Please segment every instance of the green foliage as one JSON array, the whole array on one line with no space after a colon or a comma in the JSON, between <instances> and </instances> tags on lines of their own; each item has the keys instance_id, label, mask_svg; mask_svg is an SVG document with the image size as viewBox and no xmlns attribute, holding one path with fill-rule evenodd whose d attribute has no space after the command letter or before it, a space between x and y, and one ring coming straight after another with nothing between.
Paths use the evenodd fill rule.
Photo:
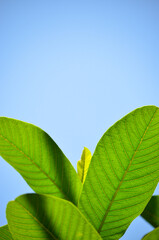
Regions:
<instances>
[{"instance_id":1,"label":"green foliage","mask_svg":"<svg viewBox=\"0 0 159 240\"><path fill-rule=\"evenodd\" d=\"M10 202L7 207L7 214L8 226L0 227L0 239L8 240L11 239L20 240L24 238L24 240L35 239L84 240L94 239L117 240L122 236L132 221L140 214L155 227L158 226L158 212L158 197L151 197L159 180L159 108L152 106L147 106L135 110L110 127L100 140L92 157L89 150L85 147L81 157L77 165L78 175L75 171L71 164L54 141L41 129L33 125L16 120L2 117L0 119L0 155L19 172L29 185L36 193L23 195ZM158 239L154 237L158 231L158 227L142 239Z\"/></svg>"},{"instance_id":2,"label":"green foliage","mask_svg":"<svg viewBox=\"0 0 159 240\"><path fill-rule=\"evenodd\" d=\"M152 197L148 204L141 215L144 219L145 217L145 221L146 219L152 226L157 227L159 226L159 196L152 196Z\"/></svg>"},{"instance_id":3,"label":"green foliage","mask_svg":"<svg viewBox=\"0 0 159 240\"><path fill-rule=\"evenodd\" d=\"M159 227L155 229L143 237L142 240L159 240Z\"/></svg>"},{"instance_id":4,"label":"green foliage","mask_svg":"<svg viewBox=\"0 0 159 240\"><path fill-rule=\"evenodd\" d=\"M16 120L2 117L0 119L0 155L19 172L26 181L31 188L37 193L42 194L48 194L69 200L76 204L78 200L81 186L81 183L73 167L69 161L57 145L51 138L49 135L39 128L33 125Z\"/></svg>"},{"instance_id":5,"label":"green foliage","mask_svg":"<svg viewBox=\"0 0 159 240\"><path fill-rule=\"evenodd\" d=\"M0 239L5 240L13 240L12 236L9 230L8 225L4 225L6 226L0 227Z\"/></svg>"},{"instance_id":6,"label":"green foliage","mask_svg":"<svg viewBox=\"0 0 159 240\"><path fill-rule=\"evenodd\" d=\"M72 240L70 239L79 240L85 240L89 239L96 240L100 240L101 238L94 228L92 226L74 205L70 202L56 197L40 195L36 194L27 194L19 197L13 201L9 202L7 209L7 217L11 233L12 231L13 238L20 240L22 239L27 240L31 239L36 240L41 238L46 239L65 239Z\"/></svg>"},{"instance_id":7,"label":"green foliage","mask_svg":"<svg viewBox=\"0 0 159 240\"><path fill-rule=\"evenodd\" d=\"M103 238L107 240L118 239L122 236L125 231L134 218L141 214L154 191L158 182L159 176L159 129L158 125L159 117L159 110L155 107L146 107L141 109L138 109L129 114L112 126L104 135L99 142L93 155L89 168L79 203L79 208L83 214L87 217Z\"/></svg>"}]
</instances>

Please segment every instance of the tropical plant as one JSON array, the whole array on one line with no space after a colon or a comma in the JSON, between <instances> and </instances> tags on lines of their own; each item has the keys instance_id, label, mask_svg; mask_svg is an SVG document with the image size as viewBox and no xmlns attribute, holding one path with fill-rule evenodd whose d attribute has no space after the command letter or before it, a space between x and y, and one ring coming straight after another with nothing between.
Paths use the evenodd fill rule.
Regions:
<instances>
[{"instance_id":1,"label":"tropical plant","mask_svg":"<svg viewBox=\"0 0 159 240\"><path fill-rule=\"evenodd\" d=\"M6 213L8 224L0 228L0 239L7 240L13 239L17 240L42 239L77 240L96 240L100 239L109 240L116 240L121 238L132 221L141 214L149 222L153 225L156 229L144 237L143 240L154 239L158 239L159 233L159 198L152 195L159 181L159 108L154 106L147 106L137 109L127 115L110 127L99 141L92 157L88 148L84 148L81 158L77 165L78 175L69 161L57 145L48 134L39 128L31 124L16 120L4 117L0 117L0 155L11 165L18 171L28 184L35 192L34 194L25 194L8 203Z\"/></svg>"}]
</instances>

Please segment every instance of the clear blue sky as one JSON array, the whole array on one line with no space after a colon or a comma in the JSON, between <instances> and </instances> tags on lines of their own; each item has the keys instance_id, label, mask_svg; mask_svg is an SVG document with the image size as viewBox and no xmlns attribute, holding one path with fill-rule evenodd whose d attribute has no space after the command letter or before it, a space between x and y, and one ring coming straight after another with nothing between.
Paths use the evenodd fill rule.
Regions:
<instances>
[{"instance_id":1,"label":"clear blue sky","mask_svg":"<svg viewBox=\"0 0 159 240\"><path fill-rule=\"evenodd\" d=\"M77 1L33 0L22 1L0 0L0 87L1 91L0 98L0 115L18 119L35 124L45 130L57 143L75 167L80 157L84 146L88 147L93 152L97 143L105 131L115 122L129 112L138 107L145 105L159 105L159 5L159 1L155 0L119 0L83 0ZM7 202L24 193L31 191L19 174L0 158L0 225L6 224L5 211ZM133 223L121 240L140 240L145 233L152 229L140 216Z\"/></svg>"}]
</instances>

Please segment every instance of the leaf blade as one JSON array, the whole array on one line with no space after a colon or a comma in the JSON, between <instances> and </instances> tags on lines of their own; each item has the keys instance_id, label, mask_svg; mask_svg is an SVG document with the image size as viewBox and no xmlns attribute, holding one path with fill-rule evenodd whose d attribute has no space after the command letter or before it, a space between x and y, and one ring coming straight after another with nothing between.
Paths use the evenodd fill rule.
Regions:
<instances>
[{"instance_id":1,"label":"leaf blade","mask_svg":"<svg viewBox=\"0 0 159 240\"><path fill-rule=\"evenodd\" d=\"M92 226L80 212L72 203L62 199L56 197L36 194L26 194L28 195L23 195L8 204L7 209L7 217L10 231L15 239L19 240L23 237L24 240L28 240L31 238L36 240L38 238L47 239L51 239L58 240L56 239L64 240L68 239L69 240L75 239L76 240L86 240L91 239L96 240L101 238L96 231Z\"/></svg>"},{"instance_id":2,"label":"leaf blade","mask_svg":"<svg viewBox=\"0 0 159 240\"><path fill-rule=\"evenodd\" d=\"M141 215L141 216L153 226L155 227L155 228L159 226L159 196L152 196L152 197L144 210Z\"/></svg>"},{"instance_id":3,"label":"leaf blade","mask_svg":"<svg viewBox=\"0 0 159 240\"><path fill-rule=\"evenodd\" d=\"M148 106L146 107L140 108L130 113L113 125L103 136L99 142L93 155L87 175L79 203L79 208L101 235L106 240L118 239L122 236L132 220L142 212L150 198L158 182L159 161L159 111L157 107L153 106ZM150 153L150 145L153 145ZM146 184L143 178L146 178Z\"/></svg>"},{"instance_id":4,"label":"leaf blade","mask_svg":"<svg viewBox=\"0 0 159 240\"><path fill-rule=\"evenodd\" d=\"M142 240L158 240L159 238L159 227L155 229L143 237Z\"/></svg>"},{"instance_id":5,"label":"leaf blade","mask_svg":"<svg viewBox=\"0 0 159 240\"><path fill-rule=\"evenodd\" d=\"M81 184L75 171L71 164L56 143L52 140L50 136L41 129L31 124L9 118L1 117L0 120L0 155L11 165L19 172L33 190L38 193L43 194L51 194L62 198L67 199L77 204L81 187Z\"/></svg>"},{"instance_id":6,"label":"leaf blade","mask_svg":"<svg viewBox=\"0 0 159 240\"><path fill-rule=\"evenodd\" d=\"M91 161L92 156L90 150L88 148L84 147L84 149L82 153L81 160L79 160L77 164L77 168L78 174L82 183L84 183L86 176L88 171L89 165Z\"/></svg>"},{"instance_id":7,"label":"leaf blade","mask_svg":"<svg viewBox=\"0 0 159 240\"><path fill-rule=\"evenodd\" d=\"M3 240L13 240L12 236L9 230L8 225L7 225L0 227L0 239Z\"/></svg>"}]
</instances>

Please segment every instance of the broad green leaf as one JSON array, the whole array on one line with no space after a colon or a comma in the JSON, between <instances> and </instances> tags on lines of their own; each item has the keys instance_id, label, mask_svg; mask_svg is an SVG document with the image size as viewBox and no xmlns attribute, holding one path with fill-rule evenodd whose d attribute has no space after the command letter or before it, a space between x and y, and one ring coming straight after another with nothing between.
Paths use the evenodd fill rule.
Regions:
<instances>
[{"instance_id":1,"label":"broad green leaf","mask_svg":"<svg viewBox=\"0 0 159 240\"><path fill-rule=\"evenodd\" d=\"M141 214L151 197L159 180L159 109L154 106L147 106L135 110L114 124L103 136L99 142L93 155L82 191L78 206L81 211L89 220L105 240L115 240L120 238L124 233L129 225L137 216Z\"/></svg>"},{"instance_id":2,"label":"broad green leaf","mask_svg":"<svg viewBox=\"0 0 159 240\"><path fill-rule=\"evenodd\" d=\"M82 153L81 160L79 160L77 164L77 168L78 174L82 183L84 183L87 173L89 166L92 156L90 150L88 148L84 147L84 149Z\"/></svg>"},{"instance_id":3,"label":"broad green leaf","mask_svg":"<svg viewBox=\"0 0 159 240\"><path fill-rule=\"evenodd\" d=\"M155 227L158 227L159 225L159 196L152 196L152 197L146 207L141 215L142 217Z\"/></svg>"},{"instance_id":4,"label":"broad green leaf","mask_svg":"<svg viewBox=\"0 0 159 240\"><path fill-rule=\"evenodd\" d=\"M19 172L33 190L38 193L43 194L51 194L61 198L67 199L71 201L76 204L78 200L81 187L81 183L77 174L75 170L69 161L54 141L50 137L49 135L39 128L31 124L16 120L2 117L0 119L0 155Z\"/></svg>"},{"instance_id":5,"label":"broad green leaf","mask_svg":"<svg viewBox=\"0 0 159 240\"><path fill-rule=\"evenodd\" d=\"M95 240L102 239L93 227L81 213L77 207L70 202L59 198L50 196L34 194L28 194L19 197L14 201L8 203L7 209L7 218L10 230L13 236L17 240L22 240L20 239L28 240L32 239L33 240L41 239L46 240L50 239L59 240Z\"/></svg>"},{"instance_id":6,"label":"broad green leaf","mask_svg":"<svg viewBox=\"0 0 159 240\"><path fill-rule=\"evenodd\" d=\"M8 228L8 225L6 225L1 227L0 228L0 240L13 240L12 236Z\"/></svg>"},{"instance_id":7,"label":"broad green leaf","mask_svg":"<svg viewBox=\"0 0 159 240\"><path fill-rule=\"evenodd\" d=\"M159 227L155 229L143 237L142 240L159 240Z\"/></svg>"}]
</instances>

